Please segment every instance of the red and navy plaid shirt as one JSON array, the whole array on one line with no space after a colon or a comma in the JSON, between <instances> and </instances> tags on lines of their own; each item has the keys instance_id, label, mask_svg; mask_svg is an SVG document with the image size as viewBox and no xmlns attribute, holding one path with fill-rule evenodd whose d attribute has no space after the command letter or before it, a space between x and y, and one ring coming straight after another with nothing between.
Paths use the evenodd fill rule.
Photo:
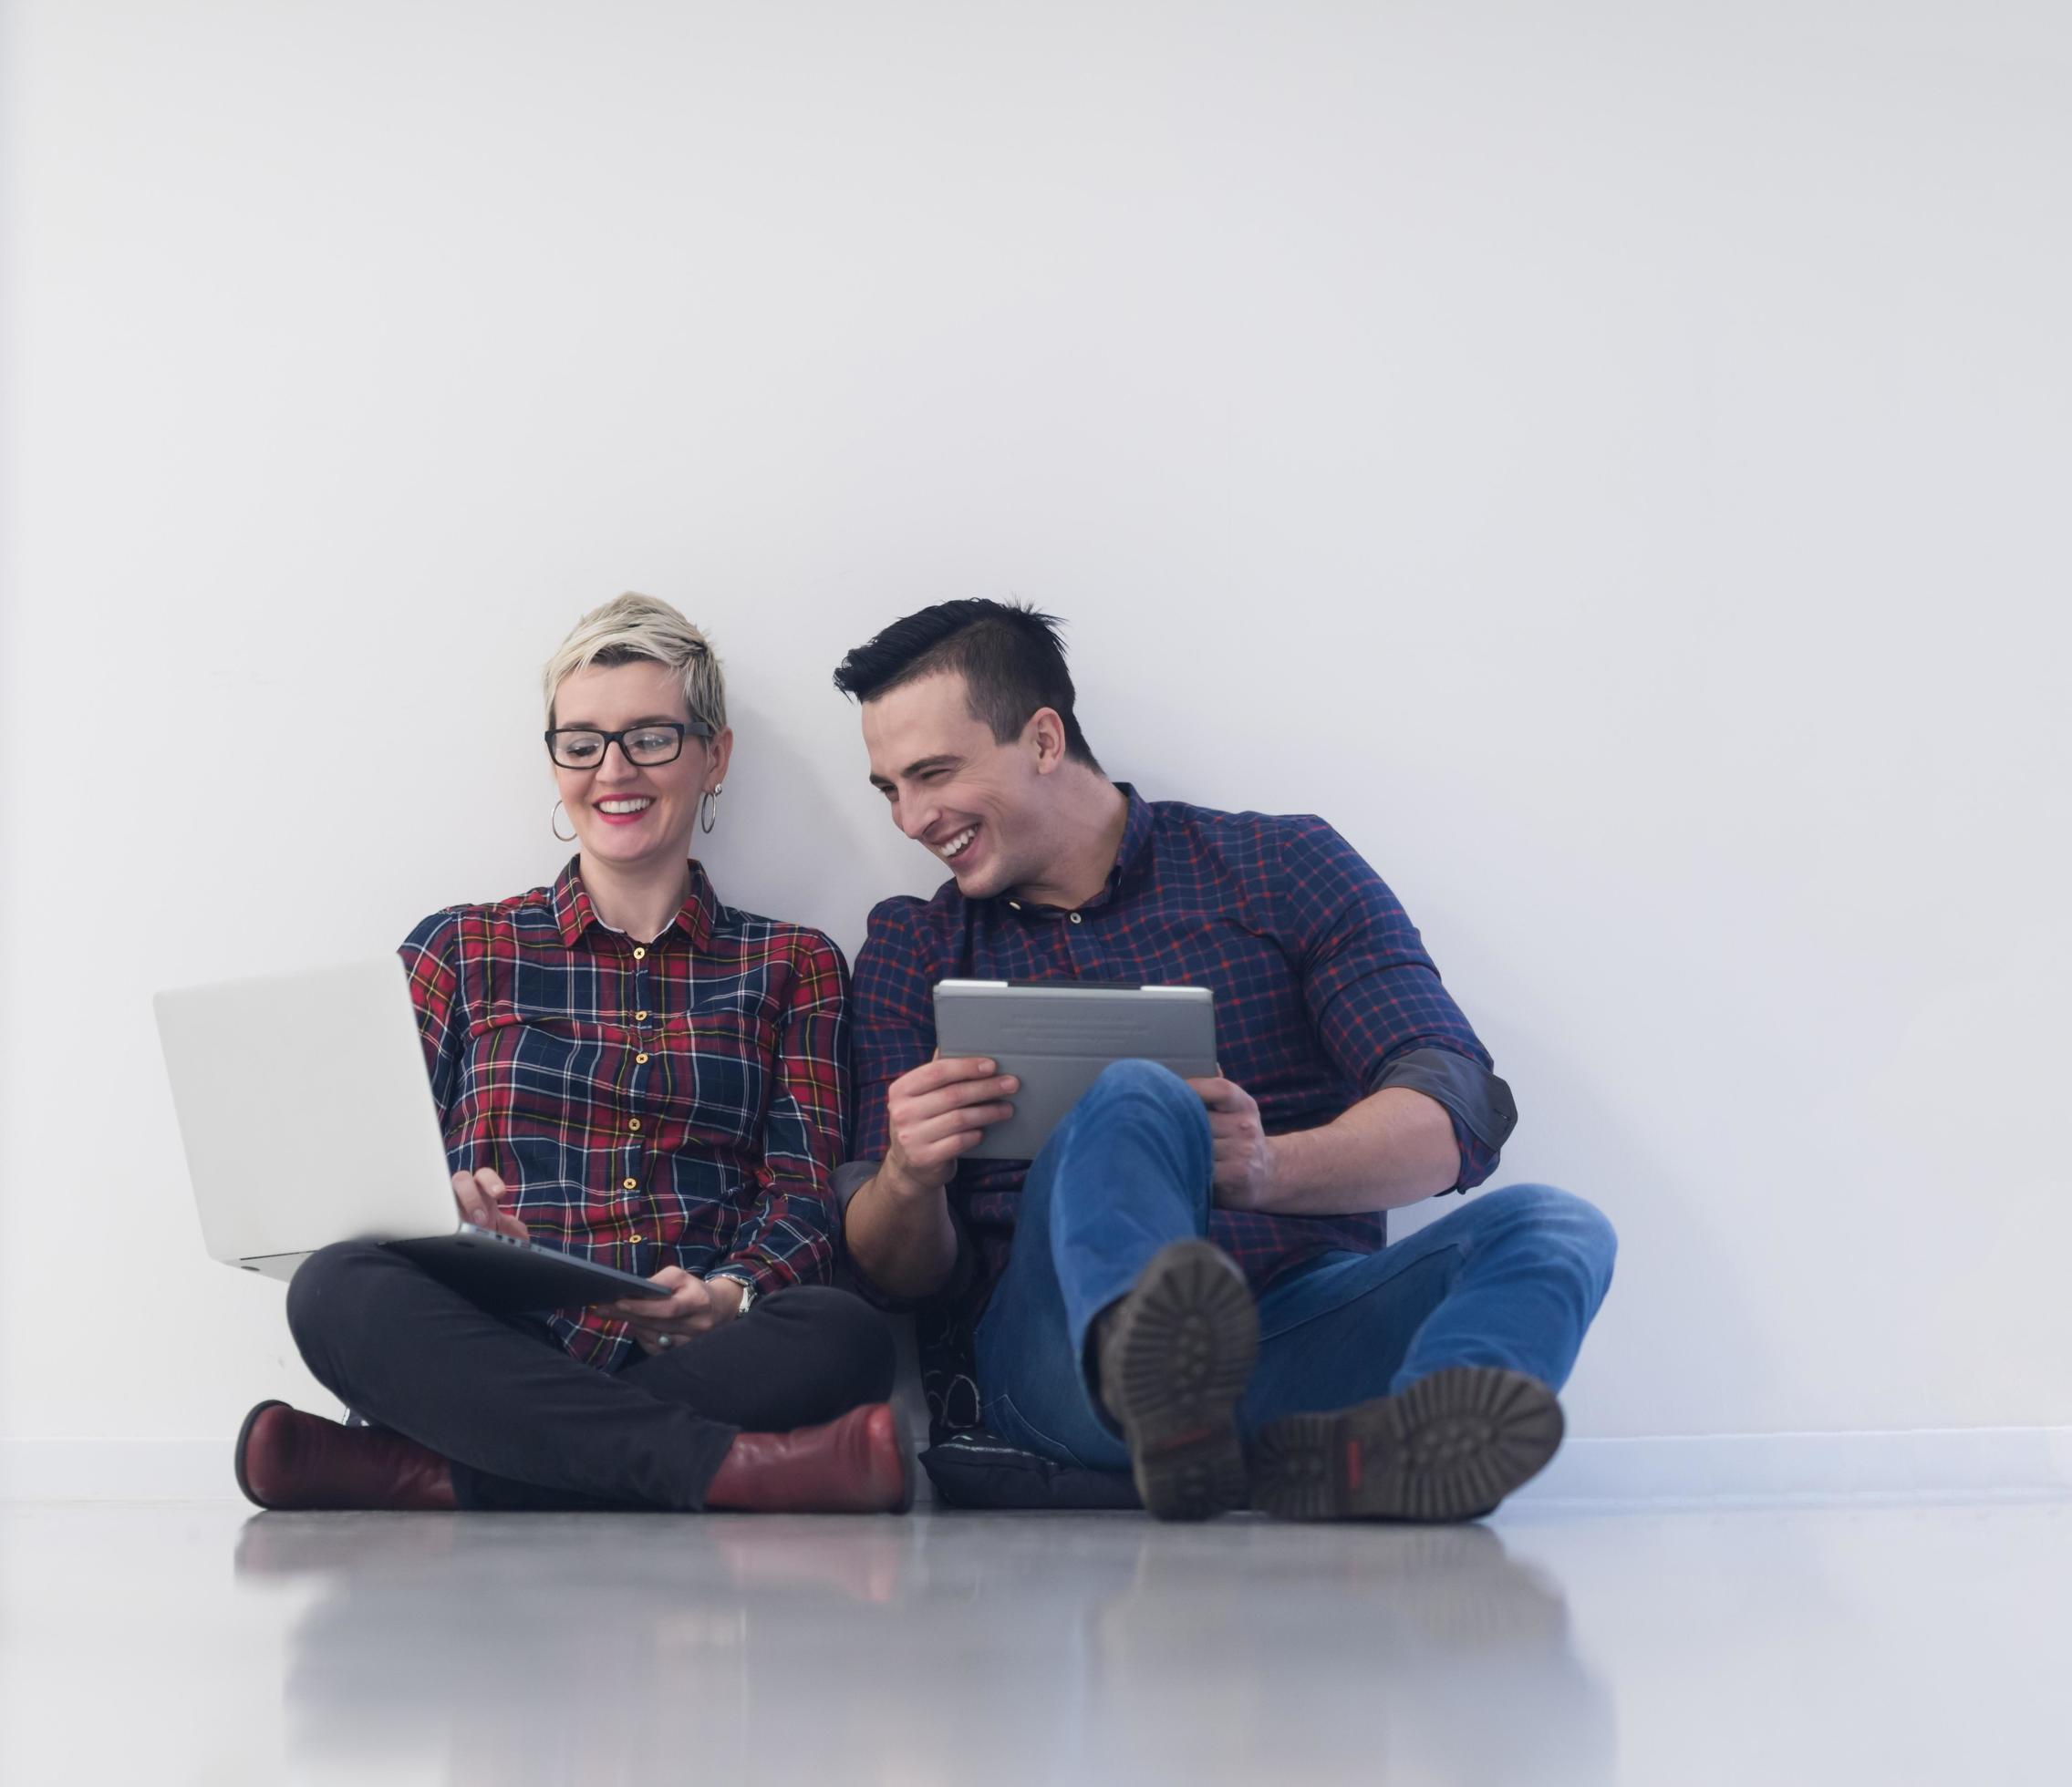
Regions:
<instances>
[{"instance_id":1,"label":"red and navy plaid shirt","mask_svg":"<svg viewBox=\"0 0 2072 1787\"><path fill-rule=\"evenodd\" d=\"M692 862L690 893L668 927L644 945L600 921L579 878L576 858L553 884L494 904L456 906L425 919L402 945L451 1170L493 1169L514 1189L508 1204L540 1241L646 1277L669 1264L700 1276L724 1265L753 1279L760 1291L827 1280L832 1267L831 1171L841 1159L847 1111L846 970L838 950L823 934L720 905L702 867ZM625 1326L589 1309L554 1315L554 1333L574 1357L610 1370L626 1361L633 1343Z\"/></svg>"},{"instance_id":2,"label":"red and navy plaid shirt","mask_svg":"<svg viewBox=\"0 0 2072 1787\"><path fill-rule=\"evenodd\" d=\"M946 977L1206 985L1215 992L1218 1068L1256 1100L1269 1135L1328 1124L1375 1088L1388 1064L1413 1048L1451 1049L1489 1069L1492 1061L1447 992L1403 907L1367 863L1321 817L1217 812L1176 802L1148 803L1124 783L1129 813L1116 863L1103 892L1074 913L999 897L967 901L949 881L930 899L895 897L875 906L855 968L857 1159L882 1160L887 1141L886 1089L934 1055L933 986ZM1026 1162L964 1161L950 1185L951 1210L974 1247L944 1295L959 1305L948 1326L968 1331L1007 1262ZM1208 1232L1259 1287L1292 1264L1327 1250L1373 1251L1386 1241L1383 1215L1290 1216L1216 1208ZM1463 1169L1456 1190L1478 1184L1495 1167L1497 1153L1454 1118Z\"/></svg>"}]
</instances>

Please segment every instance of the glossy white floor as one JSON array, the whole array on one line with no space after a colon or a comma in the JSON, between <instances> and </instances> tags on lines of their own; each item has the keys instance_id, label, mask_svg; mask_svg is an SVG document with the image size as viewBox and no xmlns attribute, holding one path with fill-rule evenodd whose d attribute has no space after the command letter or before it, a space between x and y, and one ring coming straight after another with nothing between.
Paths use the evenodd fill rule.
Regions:
<instances>
[{"instance_id":1,"label":"glossy white floor","mask_svg":"<svg viewBox=\"0 0 2072 1787\"><path fill-rule=\"evenodd\" d=\"M969 1516L859 1519L263 1514L226 1503L0 1507L0 1778L17 1787L49 1782L1258 1782L1704 1783L2064 1782L2072 1772L2060 1704L2072 1664L2072 1500L1663 1513L1518 1511L1482 1529L1300 1528L1236 1517L1204 1528L1159 1527L1135 1516Z\"/></svg>"}]
</instances>

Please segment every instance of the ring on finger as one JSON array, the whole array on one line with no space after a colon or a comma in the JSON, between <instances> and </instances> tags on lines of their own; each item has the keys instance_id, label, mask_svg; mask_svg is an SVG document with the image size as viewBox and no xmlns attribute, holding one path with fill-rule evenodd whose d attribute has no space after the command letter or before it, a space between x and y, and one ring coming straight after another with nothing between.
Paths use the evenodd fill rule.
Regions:
<instances>
[{"instance_id":1,"label":"ring on finger","mask_svg":"<svg viewBox=\"0 0 2072 1787\"><path fill-rule=\"evenodd\" d=\"M675 1344L676 1336L667 1332L661 1332L656 1336L656 1345L658 1350L667 1350Z\"/></svg>"}]
</instances>

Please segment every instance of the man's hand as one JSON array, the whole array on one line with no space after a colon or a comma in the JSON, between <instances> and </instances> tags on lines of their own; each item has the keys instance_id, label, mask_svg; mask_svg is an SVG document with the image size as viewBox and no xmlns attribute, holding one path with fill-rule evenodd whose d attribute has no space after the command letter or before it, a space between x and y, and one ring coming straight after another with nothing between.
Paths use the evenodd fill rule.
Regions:
<instances>
[{"instance_id":1,"label":"man's hand","mask_svg":"<svg viewBox=\"0 0 2072 1787\"><path fill-rule=\"evenodd\" d=\"M458 1172L452 1175L452 1186L457 1204L464 1220L479 1227L523 1240L529 1237L529 1228L515 1215L502 1207L511 1190L495 1172L484 1169L470 1172Z\"/></svg>"},{"instance_id":2,"label":"man's hand","mask_svg":"<svg viewBox=\"0 0 2072 1787\"><path fill-rule=\"evenodd\" d=\"M938 1058L893 1081L887 1090L888 1145L876 1182L898 1197L914 1198L942 1190L954 1174L958 1160L979 1142L985 1128L1011 1115L1014 1106L1005 1100L1020 1088L1014 1076L999 1076L995 1061L967 1058Z\"/></svg>"},{"instance_id":3,"label":"man's hand","mask_svg":"<svg viewBox=\"0 0 2072 1787\"><path fill-rule=\"evenodd\" d=\"M1263 1130L1258 1104L1244 1089L1222 1078L1190 1079L1187 1082L1207 1107L1214 1146L1213 1202L1227 1208L1255 1210L1269 1207L1272 1192L1272 1145Z\"/></svg>"},{"instance_id":4,"label":"man's hand","mask_svg":"<svg viewBox=\"0 0 2072 1787\"><path fill-rule=\"evenodd\" d=\"M1017 1079L999 1074L997 1062L981 1058L937 1058L894 1080L886 1090L887 1138L885 1154L870 1180L857 1190L843 1215L844 1240L851 1262L866 1280L892 1296L913 1299L932 1296L948 1281L956 1265L959 1238L945 1192L960 1158L979 1143L986 1128L1013 1113L1008 1097L1020 1090Z\"/></svg>"},{"instance_id":5,"label":"man's hand","mask_svg":"<svg viewBox=\"0 0 2072 1787\"><path fill-rule=\"evenodd\" d=\"M727 1277L710 1283L677 1266L666 1266L651 1276L650 1282L669 1288L668 1297L625 1298L599 1306L604 1314L627 1322L638 1344L649 1354L668 1350L673 1346L735 1318L740 1313L741 1292L738 1283Z\"/></svg>"}]
</instances>

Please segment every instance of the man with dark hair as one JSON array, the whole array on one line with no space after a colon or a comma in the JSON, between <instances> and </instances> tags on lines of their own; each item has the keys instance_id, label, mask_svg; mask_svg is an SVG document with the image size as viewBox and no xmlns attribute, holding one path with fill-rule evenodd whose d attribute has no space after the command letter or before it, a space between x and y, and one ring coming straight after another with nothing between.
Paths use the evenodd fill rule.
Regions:
<instances>
[{"instance_id":1,"label":"man with dark hair","mask_svg":"<svg viewBox=\"0 0 2072 1787\"><path fill-rule=\"evenodd\" d=\"M871 777L900 829L947 864L953 877L930 899L896 897L875 906L853 979L859 1157L838 1174L848 1260L868 1288L928 1308L958 1366L937 1362L930 1399L940 1421L975 1425L1059 1463L1132 1472L1153 1514L1190 1519L1248 1504L1289 1517L1473 1518L1489 1511L1552 1457L1563 1430L1557 1396L1611 1279L1616 1238L1590 1204L1548 1186L1517 1185L1486 1194L1391 1246L1385 1211L1480 1183L1494 1169L1516 1110L1399 904L1367 863L1321 818L1223 812L1145 799L1103 773L1080 731L1055 619L1023 606L963 600L909 615L846 656L834 682L860 702ZM1017 1085L988 1060L935 1058L932 986L950 977L1197 984L1215 990L1219 1078L1186 1080L1141 1060L1111 1066L1029 1164L962 1159L1010 1109Z\"/></svg>"},{"instance_id":2,"label":"man with dark hair","mask_svg":"<svg viewBox=\"0 0 2072 1787\"><path fill-rule=\"evenodd\" d=\"M942 603L896 622L847 656L834 674L836 689L866 704L889 688L948 672L962 677L972 715L989 728L998 744L1019 736L1031 715L1046 707L1057 714L1063 727L1067 757L1097 773L1100 769L1073 713L1076 692L1066 666L1055 618L1031 608L977 598Z\"/></svg>"}]
</instances>

